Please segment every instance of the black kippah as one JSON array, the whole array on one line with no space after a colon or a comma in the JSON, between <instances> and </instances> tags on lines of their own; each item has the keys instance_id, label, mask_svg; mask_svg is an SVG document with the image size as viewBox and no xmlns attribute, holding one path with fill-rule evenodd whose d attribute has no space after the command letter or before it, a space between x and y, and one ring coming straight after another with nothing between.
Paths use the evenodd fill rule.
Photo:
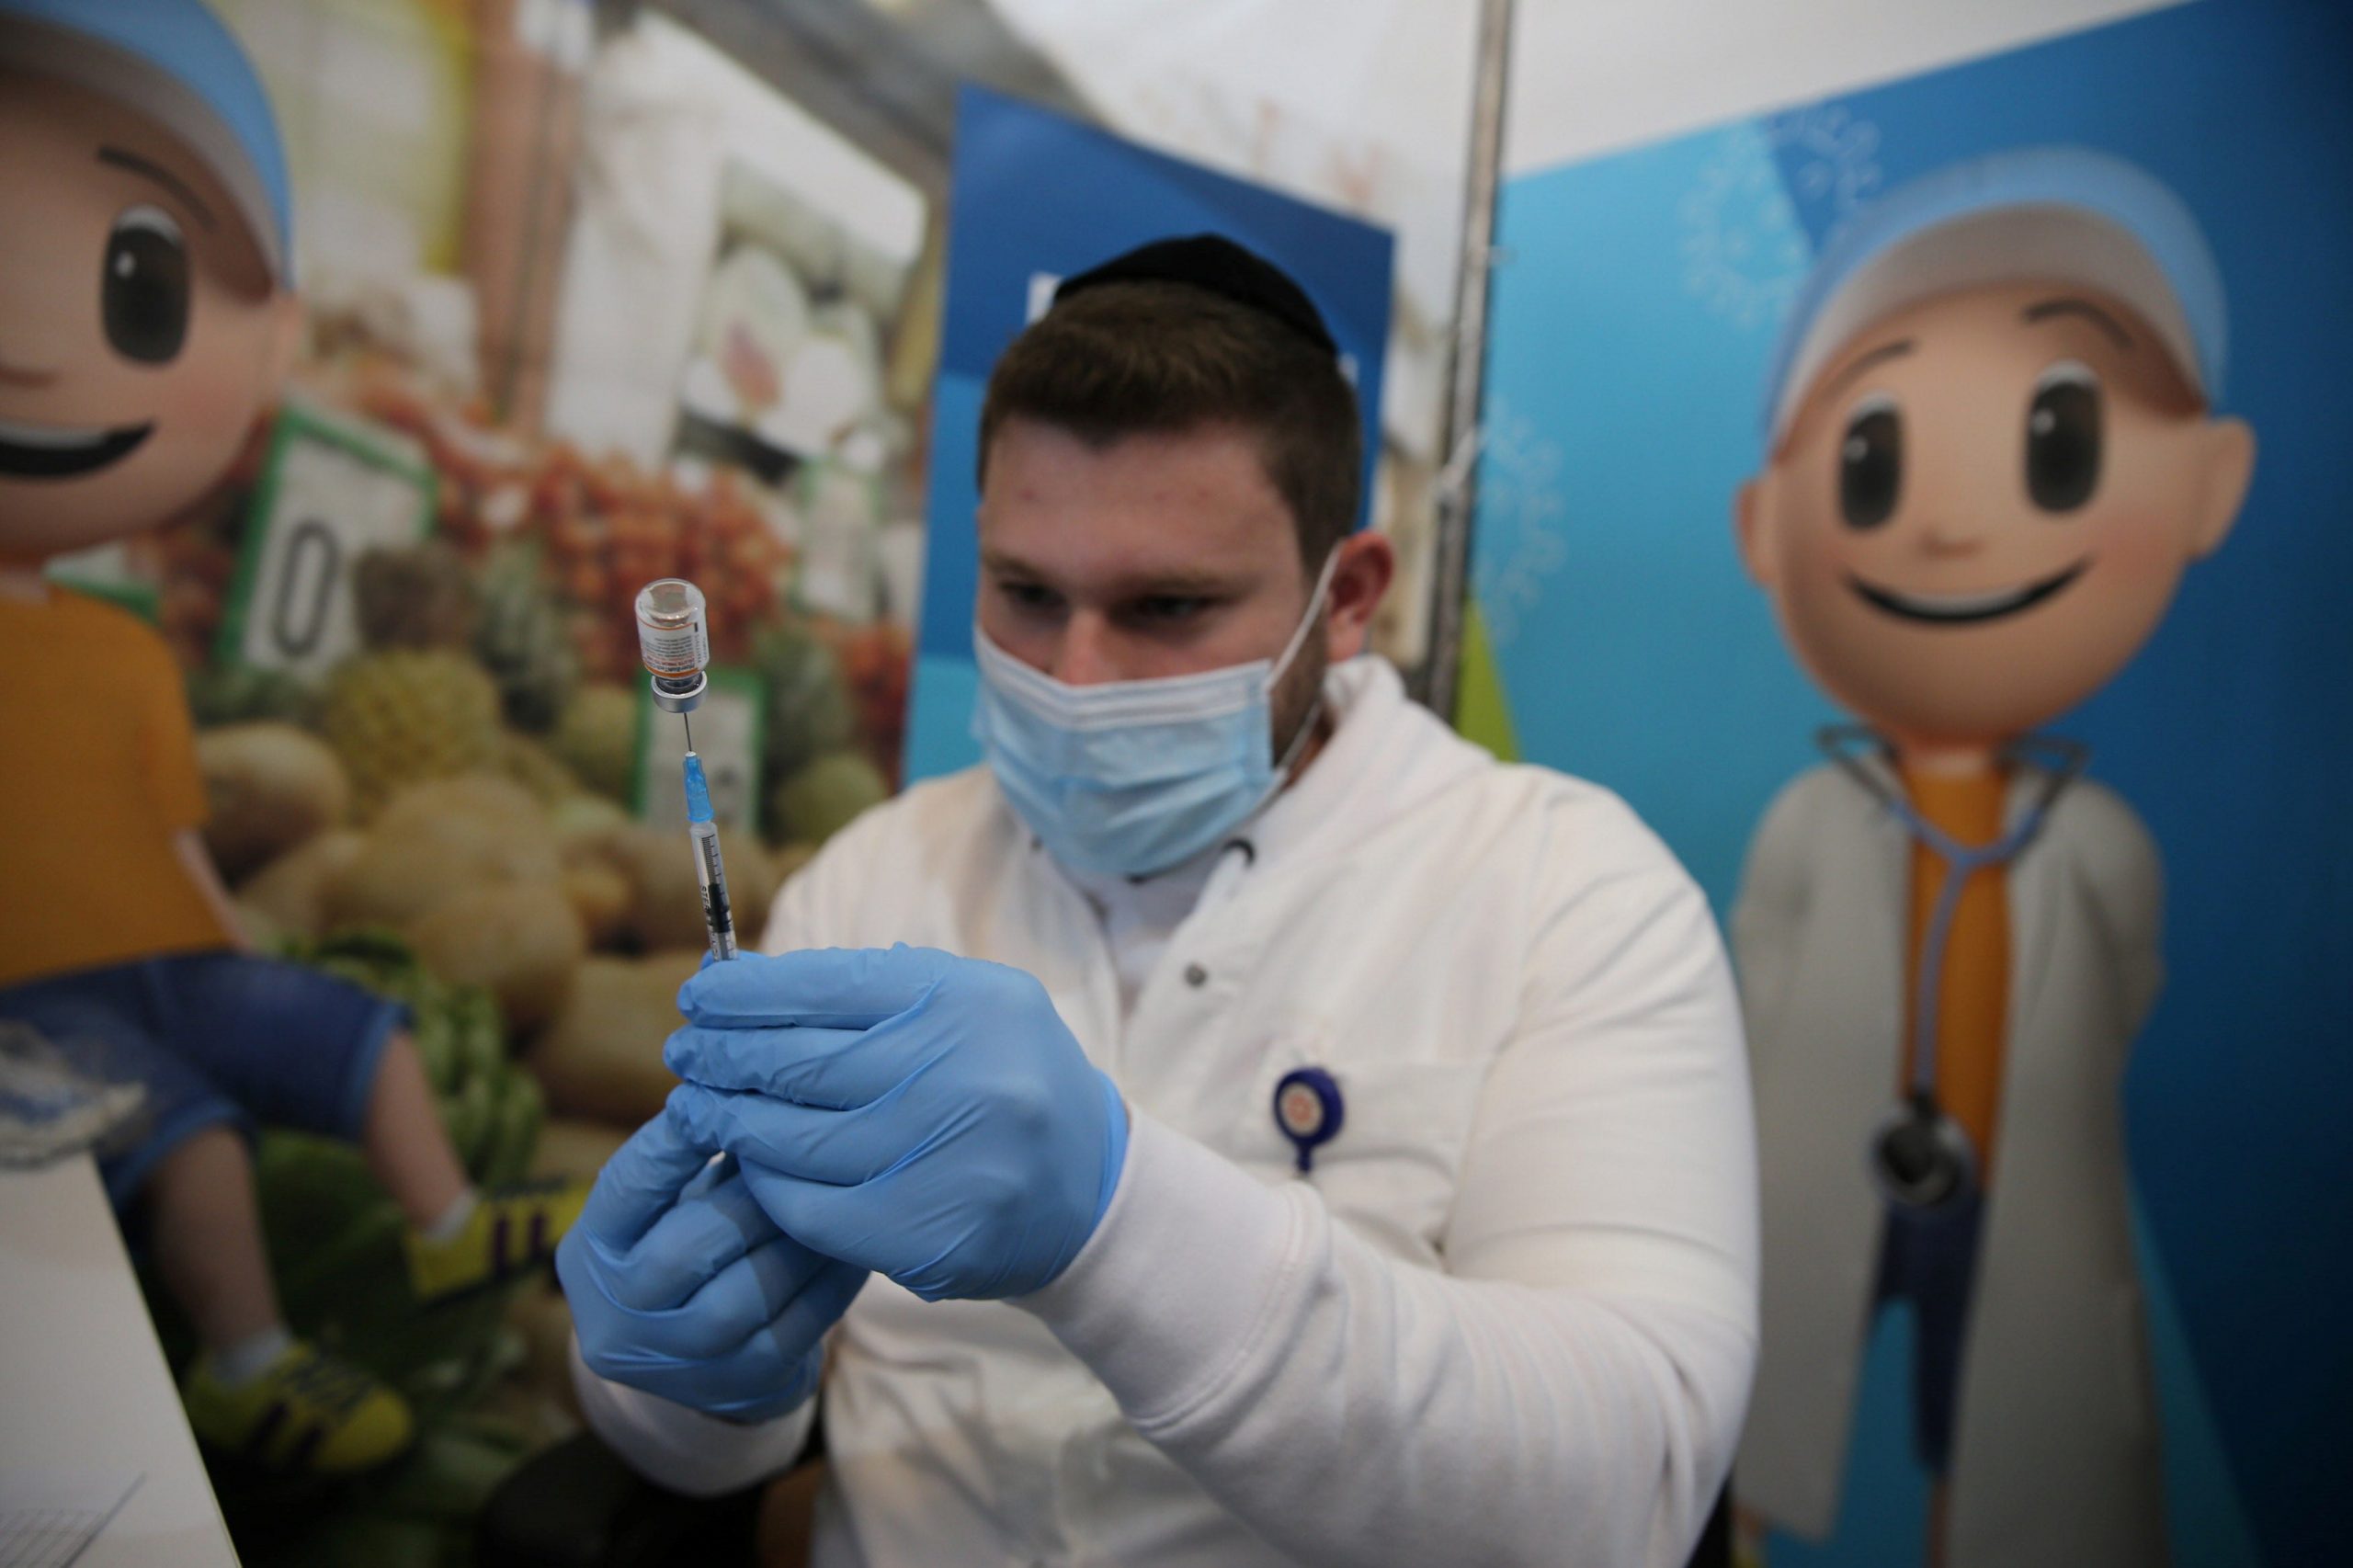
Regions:
<instances>
[{"instance_id":1,"label":"black kippah","mask_svg":"<svg viewBox=\"0 0 2353 1568\"><path fill-rule=\"evenodd\" d=\"M1151 242L1062 281L1054 292L1055 304L1088 289L1118 282L1164 281L1180 283L1206 290L1280 323L1336 359L1338 348L1312 301L1290 277L1258 255L1221 235L1204 234Z\"/></svg>"}]
</instances>

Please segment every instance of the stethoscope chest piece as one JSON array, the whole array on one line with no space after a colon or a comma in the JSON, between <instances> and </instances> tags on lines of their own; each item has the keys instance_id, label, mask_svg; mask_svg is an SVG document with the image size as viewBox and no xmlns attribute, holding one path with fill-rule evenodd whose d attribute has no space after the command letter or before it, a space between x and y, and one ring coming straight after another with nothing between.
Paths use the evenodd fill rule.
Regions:
<instances>
[{"instance_id":1,"label":"stethoscope chest piece","mask_svg":"<svg viewBox=\"0 0 2353 1568\"><path fill-rule=\"evenodd\" d=\"M1938 1107L1932 1095L1916 1095L1908 1097L1881 1121L1871 1140L1870 1166L1874 1185L1889 1202L1913 1210L1939 1209L1976 1186L1978 1175L1976 1154L1967 1132Z\"/></svg>"}]
</instances>

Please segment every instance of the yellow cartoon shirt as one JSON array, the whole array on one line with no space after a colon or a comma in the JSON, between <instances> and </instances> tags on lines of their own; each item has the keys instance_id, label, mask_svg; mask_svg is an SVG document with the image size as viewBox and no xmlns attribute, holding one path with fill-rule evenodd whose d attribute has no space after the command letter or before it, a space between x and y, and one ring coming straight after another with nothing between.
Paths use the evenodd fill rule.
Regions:
<instances>
[{"instance_id":1,"label":"yellow cartoon shirt","mask_svg":"<svg viewBox=\"0 0 2353 1568\"><path fill-rule=\"evenodd\" d=\"M51 974L163 954L223 948L231 941L172 848L175 835L202 824L207 806L179 673L161 639L130 614L79 594L52 588L44 603L0 599L0 987Z\"/></svg>"}]
</instances>

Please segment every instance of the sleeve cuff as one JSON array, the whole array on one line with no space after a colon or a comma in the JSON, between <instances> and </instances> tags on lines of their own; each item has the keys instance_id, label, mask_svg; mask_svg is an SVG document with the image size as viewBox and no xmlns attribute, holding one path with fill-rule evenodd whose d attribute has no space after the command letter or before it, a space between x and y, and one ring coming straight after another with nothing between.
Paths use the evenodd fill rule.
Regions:
<instances>
[{"instance_id":1,"label":"sleeve cuff","mask_svg":"<svg viewBox=\"0 0 2353 1568\"><path fill-rule=\"evenodd\" d=\"M714 1497L733 1493L784 1471L800 1457L813 1426L816 1401L813 1398L785 1415L765 1423L741 1424L723 1420L597 1375L584 1362L575 1338L569 1350L574 1385L587 1423L632 1469L653 1483L689 1496Z\"/></svg>"},{"instance_id":2,"label":"sleeve cuff","mask_svg":"<svg viewBox=\"0 0 2353 1568\"><path fill-rule=\"evenodd\" d=\"M1299 1278L1312 1221L1313 1197L1293 1184L1269 1187L1206 1147L1134 1110L1122 1178L1094 1235L1058 1279L1016 1303L1033 1313L1103 1381L1141 1431L1171 1426L1215 1394L1259 1356L1281 1292Z\"/></svg>"}]
</instances>

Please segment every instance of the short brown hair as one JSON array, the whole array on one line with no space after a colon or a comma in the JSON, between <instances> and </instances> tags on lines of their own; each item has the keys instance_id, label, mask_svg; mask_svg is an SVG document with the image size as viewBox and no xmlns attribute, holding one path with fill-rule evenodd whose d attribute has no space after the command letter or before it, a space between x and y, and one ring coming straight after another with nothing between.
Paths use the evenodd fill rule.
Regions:
<instances>
[{"instance_id":1,"label":"short brown hair","mask_svg":"<svg viewBox=\"0 0 2353 1568\"><path fill-rule=\"evenodd\" d=\"M1181 282L1154 280L1104 284L1067 297L1017 337L990 374L980 423L979 477L983 488L993 438L1010 417L1032 418L1103 447L1137 433L1179 433L1221 423L1242 426L1256 435L1266 473L1291 513L1302 562L1312 572L1355 525L1361 496L1362 440L1355 395L1334 358L1281 321L1206 289Z\"/></svg>"}]
</instances>

